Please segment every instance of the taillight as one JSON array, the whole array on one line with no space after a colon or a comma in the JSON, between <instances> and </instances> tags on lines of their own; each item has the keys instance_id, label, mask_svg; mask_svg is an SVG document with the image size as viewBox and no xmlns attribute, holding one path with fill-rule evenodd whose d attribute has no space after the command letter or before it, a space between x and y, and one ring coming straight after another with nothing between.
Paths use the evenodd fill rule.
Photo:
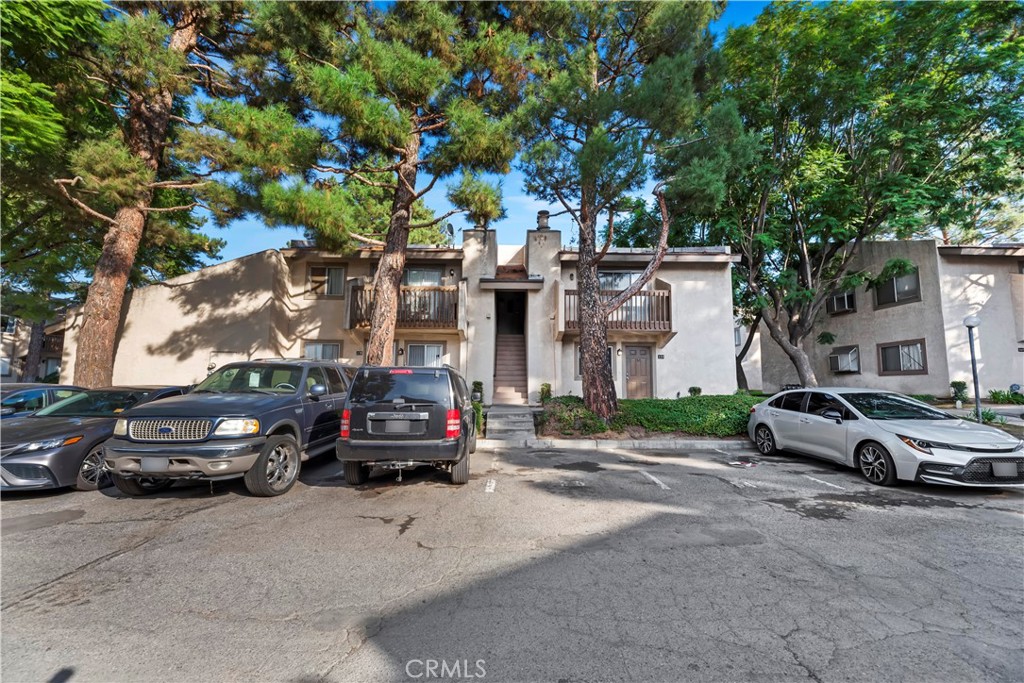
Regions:
<instances>
[{"instance_id":1,"label":"taillight","mask_svg":"<svg viewBox=\"0 0 1024 683\"><path fill-rule=\"evenodd\" d=\"M451 439L458 438L461 431L461 411L457 409L453 410L448 410L447 413L446 438Z\"/></svg>"},{"instance_id":2,"label":"taillight","mask_svg":"<svg viewBox=\"0 0 1024 683\"><path fill-rule=\"evenodd\" d=\"M350 438L350 431L351 411L348 409L344 409L341 416L340 433L340 438Z\"/></svg>"}]
</instances>

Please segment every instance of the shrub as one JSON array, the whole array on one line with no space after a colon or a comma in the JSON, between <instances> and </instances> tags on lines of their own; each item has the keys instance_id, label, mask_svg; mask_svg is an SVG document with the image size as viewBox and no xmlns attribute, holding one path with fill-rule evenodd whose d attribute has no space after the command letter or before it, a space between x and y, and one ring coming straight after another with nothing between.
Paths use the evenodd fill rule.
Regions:
<instances>
[{"instance_id":1,"label":"shrub","mask_svg":"<svg viewBox=\"0 0 1024 683\"><path fill-rule=\"evenodd\" d=\"M473 401L472 404L475 415L476 430L478 435L482 435L484 427L483 403L477 401Z\"/></svg>"},{"instance_id":2,"label":"shrub","mask_svg":"<svg viewBox=\"0 0 1024 683\"><path fill-rule=\"evenodd\" d=\"M986 424L1006 424L1006 418L1002 416L990 409L983 409L981 412L981 421Z\"/></svg>"},{"instance_id":3,"label":"shrub","mask_svg":"<svg viewBox=\"0 0 1024 683\"><path fill-rule=\"evenodd\" d=\"M952 396L954 400L965 402L968 400L967 385L967 381L951 381L950 385L952 392Z\"/></svg>"},{"instance_id":4,"label":"shrub","mask_svg":"<svg viewBox=\"0 0 1024 683\"><path fill-rule=\"evenodd\" d=\"M761 401L760 397L745 395L710 395L706 396L693 396L672 400L647 399L631 400L621 400L619 404L620 412L612 419L612 428L624 430L630 427L641 427L651 432L679 432L703 436L731 436L745 433L751 407Z\"/></svg>"},{"instance_id":5,"label":"shrub","mask_svg":"<svg viewBox=\"0 0 1024 683\"><path fill-rule=\"evenodd\" d=\"M701 387L697 386L692 386L688 388L688 392L691 397L693 397L701 395Z\"/></svg>"},{"instance_id":6,"label":"shrub","mask_svg":"<svg viewBox=\"0 0 1024 683\"><path fill-rule=\"evenodd\" d=\"M1024 405L1024 394L1016 393L1008 391L998 390L991 390L989 393L989 399L992 403L1001 404L1013 404Z\"/></svg>"},{"instance_id":7,"label":"shrub","mask_svg":"<svg viewBox=\"0 0 1024 683\"><path fill-rule=\"evenodd\" d=\"M545 409L541 424L546 428L555 430L564 435L582 434L587 435L600 433L606 431L607 427L603 420L586 408L582 398L573 396L552 397L545 405Z\"/></svg>"},{"instance_id":8,"label":"shrub","mask_svg":"<svg viewBox=\"0 0 1024 683\"><path fill-rule=\"evenodd\" d=\"M540 386L540 402L543 404L547 403L552 397L551 387L550 383L542 383Z\"/></svg>"}]
</instances>

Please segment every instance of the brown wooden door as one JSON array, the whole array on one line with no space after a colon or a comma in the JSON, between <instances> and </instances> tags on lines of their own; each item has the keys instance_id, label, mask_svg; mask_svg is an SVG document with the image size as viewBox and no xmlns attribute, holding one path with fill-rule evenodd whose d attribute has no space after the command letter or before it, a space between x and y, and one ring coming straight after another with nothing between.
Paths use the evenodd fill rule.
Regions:
<instances>
[{"instance_id":1,"label":"brown wooden door","mask_svg":"<svg viewBox=\"0 0 1024 683\"><path fill-rule=\"evenodd\" d=\"M651 353L650 348L642 346L625 346L626 360L626 398L652 398L651 363Z\"/></svg>"}]
</instances>

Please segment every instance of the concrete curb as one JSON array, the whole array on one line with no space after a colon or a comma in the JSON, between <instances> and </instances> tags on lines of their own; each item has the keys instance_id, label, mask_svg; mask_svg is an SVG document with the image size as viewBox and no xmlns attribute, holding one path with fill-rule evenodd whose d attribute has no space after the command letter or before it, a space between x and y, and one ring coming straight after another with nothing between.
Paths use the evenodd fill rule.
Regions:
<instances>
[{"instance_id":1,"label":"concrete curb","mask_svg":"<svg viewBox=\"0 0 1024 683\"><path fill-rule=\"evenodd\" d=\"M477 442L479 447L488 449L516 447L520 448L601 451L612 451L622 449L660 451L691 451L695 450L724 451L754 451L754 446L750 441L741 439L730 440L708 439L625 439L621 440L603 439L545 439L531 437L518 439L481 439Z\"/></svg>"}]
</instances>

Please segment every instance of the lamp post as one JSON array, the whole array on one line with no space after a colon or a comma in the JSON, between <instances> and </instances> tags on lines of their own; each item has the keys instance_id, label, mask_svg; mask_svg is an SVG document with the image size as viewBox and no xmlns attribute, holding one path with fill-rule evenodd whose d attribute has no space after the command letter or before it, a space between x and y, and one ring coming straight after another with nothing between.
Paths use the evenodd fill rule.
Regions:
<instances>
[{"instance_id":1,"label":"lamp post","mask_svg":"<svg viewBox=\"0 0 1024 683\"><path fill-rule=\"evenodd\" d=\"M980 318L974 315L971 315L964 318L963 323L968 329L969 344L975 397L976 420L980 423L982 421L981 414L980 393L976 359L974 344L974 328L980 326Z\"/></svg>"}]
</instances>

